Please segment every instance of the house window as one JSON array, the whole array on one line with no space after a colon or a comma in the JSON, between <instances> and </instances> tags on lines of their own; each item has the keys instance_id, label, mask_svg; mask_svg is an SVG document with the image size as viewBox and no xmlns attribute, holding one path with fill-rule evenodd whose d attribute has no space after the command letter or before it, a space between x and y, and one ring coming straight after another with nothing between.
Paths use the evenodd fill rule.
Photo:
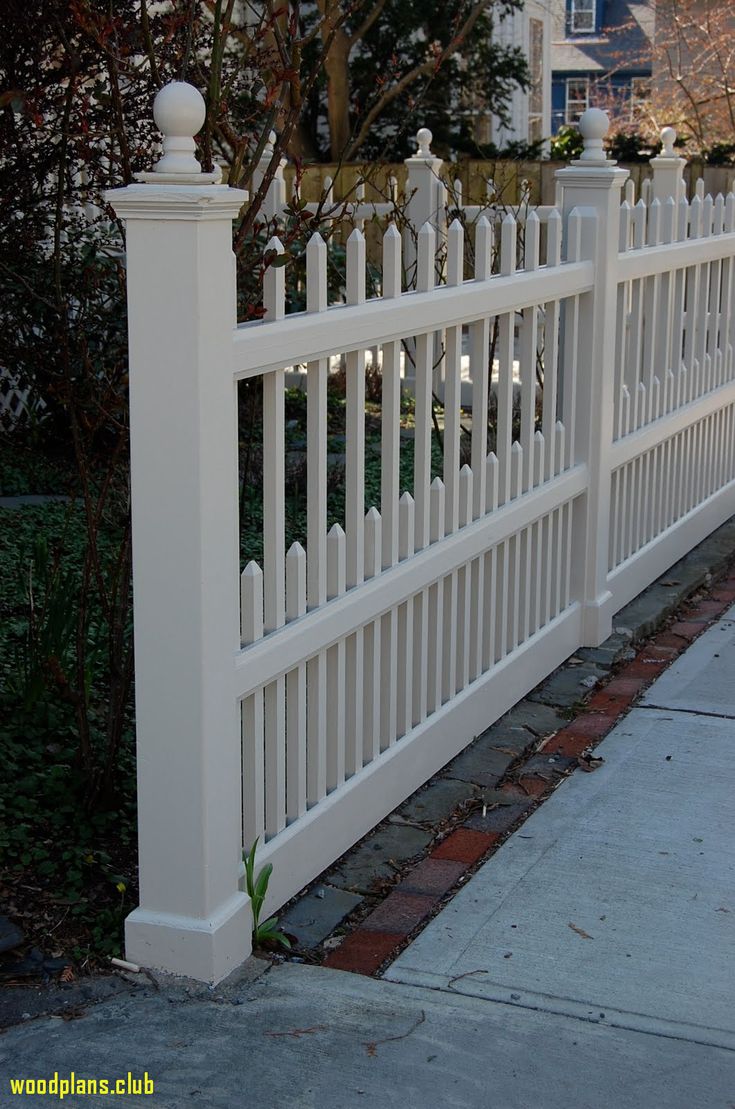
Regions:
<instances>
[{"instance_id":1,"label":"house window","mask_svg":"<svg viewBox=\"0 0 735 1109\"><path fill-rule=\"evenodd\" d=\"M567 80L566 85L565 123L570 124L576 123L582 114L589 106L589 78L573 78Z\"/></svg>"},{"instance_id":2,"label":"house window","mask_svg":"<svg viewBox=\"0 0 735 1109\"><path fill-rule=\"evenodd\" d=\"M535 143L541 141L543 134L543 85L544 24L542 20L531 18L529 22L529 60L530 82L528 101L528 143Z\"/></svg>"},{"instance_id":3,"label":"house window","mask_svg":"<svg viewBox=\"0 0 735 1109\"><path fill-rule=\"evenodd\" d=\"M596 29L596 0L569 0L569 30L571 34L587 34L594 33Z\"/></svg>"}]
</instances>

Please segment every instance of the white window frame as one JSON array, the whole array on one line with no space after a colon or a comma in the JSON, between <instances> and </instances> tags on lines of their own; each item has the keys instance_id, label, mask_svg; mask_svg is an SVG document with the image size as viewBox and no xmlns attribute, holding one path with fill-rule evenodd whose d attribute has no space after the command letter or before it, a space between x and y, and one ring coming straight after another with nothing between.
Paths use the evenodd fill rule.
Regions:
<instances>
[{"instance_id":1,"label":"white window frame","mask_svg":"<svg viewBox=\"0 0 735 1109\"><path fill-rule=\"evenodd\" d=\"M587 35L596 33L596 0L569 0L570 5L569 10L569 29L570 33L575 35L580 34ZM577 18L585 16L584 23L591 16L591 26L580 26Z\"/></svg>"},{"instance_id":2,"label":"white window frame","mask_svg":"<svg viewBox=\"0 0 735 1109\"><path fill-rule=\"evenodd\" d=\"M567 78L565 84L565 112L564 114L565 124L572 124L576 123L582 113L589 107L590 89L590 82L588 77L574 77L572 78ZM580 86L584 84L585 94L584 99L577 96L570 98L570 88L574 85ZM574 117L572 118L571 104L577 105L581 105L580 109L574 108Z\"/></svg>"}]
</instances>

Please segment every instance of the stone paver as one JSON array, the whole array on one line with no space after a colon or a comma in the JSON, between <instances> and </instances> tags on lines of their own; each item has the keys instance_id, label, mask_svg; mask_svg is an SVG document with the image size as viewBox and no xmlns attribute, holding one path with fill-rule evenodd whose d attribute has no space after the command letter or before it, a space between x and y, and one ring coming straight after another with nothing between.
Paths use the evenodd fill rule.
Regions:
<instances>
[{"instance_id":1,"label":"stone paver","mask_svg":"<svg viewBox=\"0 0 735 1109\"><path fill-rule=\"evenodd\" d=\"M325 875L328 883L342 888L370 892L378 881L395 878L399 864L425 851L432 839L432 833L407 824L384 824L372 835L362 842Z\"/></svg>"},{"instance_id":2,"label":"stone paver","mask_svg":"<svg viewBox=\"0 0 735 1109\"><path fill-rule=\"evenodd\" d=\"M317 946L332 933L350 912L363 902L363 897L345 890L322 884L297 901L284 913L278 916L280 929L296 937L300 949L310 949Z\"/></svg>"}]
</instances>

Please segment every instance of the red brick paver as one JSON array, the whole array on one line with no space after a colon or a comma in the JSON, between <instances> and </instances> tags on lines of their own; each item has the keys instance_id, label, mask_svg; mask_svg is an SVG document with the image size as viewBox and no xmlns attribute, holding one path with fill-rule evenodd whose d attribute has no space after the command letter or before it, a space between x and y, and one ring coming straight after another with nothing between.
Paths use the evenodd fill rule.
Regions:
<instances>
[{"instance_id":1,"label":"red brick paver","mask_svg":"<svg viewBox=\"0 0 735 1109\"><path fill-rule=\"evenodd\" d=\"M359 929L346 937L339 947L329 953L323 965L329 967L366 975L373 975L405 938L403 934L397 934L370 932Z\"/></svg>"}]
</instances>

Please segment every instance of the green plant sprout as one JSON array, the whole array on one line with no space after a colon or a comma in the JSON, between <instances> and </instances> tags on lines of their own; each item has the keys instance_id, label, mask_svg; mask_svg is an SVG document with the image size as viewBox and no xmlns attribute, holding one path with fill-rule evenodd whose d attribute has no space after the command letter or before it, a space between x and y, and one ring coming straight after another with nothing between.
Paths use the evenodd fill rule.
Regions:
<instances>
[{"instance_id":1,"label":"green plant sprout","mask_svg":"<svg viewBox=\"0 0 735 1109\"><path fill-rule=\"evenodd\" d=\"M259 836L253 844L249 853L243 852L243 861L245 866L246 882L246 889L251 902L253 922L253 946L261 945L268 942L281 945L286 948L291 948L290 940L284 933L278 930L277 917L270 917L261 924L259 918L273 868L271 863L266 864L255 879L254 873L255 857Z\"/></svg>"}]
</instances>

